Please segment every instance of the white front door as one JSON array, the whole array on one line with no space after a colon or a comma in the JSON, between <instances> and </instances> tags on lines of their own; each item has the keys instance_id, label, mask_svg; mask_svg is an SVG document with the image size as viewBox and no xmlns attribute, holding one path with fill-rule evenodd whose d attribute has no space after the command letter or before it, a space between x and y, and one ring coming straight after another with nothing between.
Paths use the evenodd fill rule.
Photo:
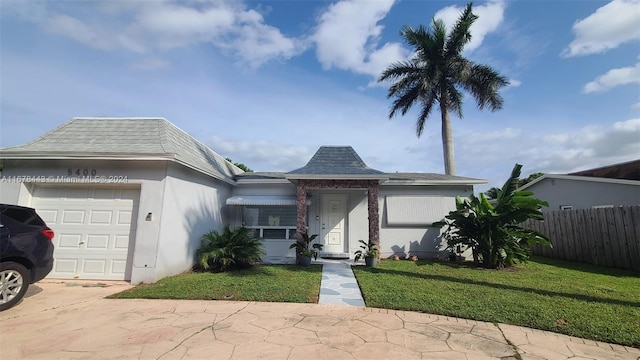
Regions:
<instances>
[{"instance_id":1,"label":"white front door","mask_svg":"<svg viewBox=\"0 0 640 360\"><path fill-rule=\"evenodd\" d=\"M324 247L322 252L326 254L344 254L346 247L346 233L347 195L328 194L323 196L322 205L321 228L321 233Z\"/></svg>"}]
</instances>

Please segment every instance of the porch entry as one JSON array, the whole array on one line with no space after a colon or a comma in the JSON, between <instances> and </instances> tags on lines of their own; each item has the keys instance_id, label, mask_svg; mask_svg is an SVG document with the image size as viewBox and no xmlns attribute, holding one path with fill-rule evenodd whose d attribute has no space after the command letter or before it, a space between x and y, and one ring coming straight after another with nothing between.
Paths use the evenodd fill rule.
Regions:
<instances>
[{"instance_id":1,"label":"porch entry","mask_svg":"<svg viewBox=\"0 0 640 360\"><path fill-rule=\"evenodd\" d=\"M324 194L322 197L320 223L320 232L324 247L321 255L324 257L349 257L348 251L347 212L347 202L348 196L345 194Z\"/></svg>"}]
</instances>

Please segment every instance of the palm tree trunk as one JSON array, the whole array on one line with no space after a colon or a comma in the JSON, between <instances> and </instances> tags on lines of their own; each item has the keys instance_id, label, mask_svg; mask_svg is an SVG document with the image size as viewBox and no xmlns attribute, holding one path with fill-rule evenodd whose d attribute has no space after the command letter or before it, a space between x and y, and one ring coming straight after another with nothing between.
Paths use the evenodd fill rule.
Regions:
<instances>
[{"instance_id":1,"label":"palm tree trunk","mask_svg":"<svg viewBox=\"0 0 640 360\"><path fill-rule=\"evenodd\" d=\"M448 105L446 99L441 99L440 103L442 123L442 137L443 151L445 170L445 175L456 175L456 170L455 161L452 132L448 110Z\"/></svg>"}]
</instances>

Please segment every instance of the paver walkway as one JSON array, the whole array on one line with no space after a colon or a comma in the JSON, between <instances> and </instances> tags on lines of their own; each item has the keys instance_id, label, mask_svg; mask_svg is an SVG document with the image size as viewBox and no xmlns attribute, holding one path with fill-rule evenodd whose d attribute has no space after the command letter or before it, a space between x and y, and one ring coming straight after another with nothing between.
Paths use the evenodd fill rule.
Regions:
<instances>
[{"instance_id":1,"label":"paver walkway","mask_svg":"<svg viewBox=\"0 0 640 360\"><path fill-rule=\"evenodd\" d=\"M318 259L317 263L321 263L323 265L321 285L319 300L320 304L347 305L364 307L365 305L361 292L352 270L350 260L340 260Z\"/></svg>"}]
</instances>

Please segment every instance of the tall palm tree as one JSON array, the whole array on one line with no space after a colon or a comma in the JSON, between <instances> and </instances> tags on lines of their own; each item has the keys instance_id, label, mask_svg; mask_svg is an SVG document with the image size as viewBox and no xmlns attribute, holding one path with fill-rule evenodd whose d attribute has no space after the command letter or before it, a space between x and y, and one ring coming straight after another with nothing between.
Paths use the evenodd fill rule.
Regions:
<instances>
[{"instance_id":1,"label":"tall palm tree","mask_svg":"<svg viewBox=\"0 0 640 360\"><path fill-rule=\"evenodd\" d=\"M463 95L461 91L466 89L475 99L480 110L488 107L492 112L501 109L504 101L497 91L508 83L507 79L489 66L475 63L465 58L461 54L464 47L471 39L470 27L478 17L472 13L472 3L469 3L448 35L444 22L440 19L433 19L430 31L422 24L416 30L406 25L401 30L400 34L405 41L415 49L413 58L393 64L383 72L378 81L395 81L388 91L387 98L395 97L389 115L390 119L399 112L404 116L415 103L419 103L422 108L416 123L416 133L418 137L422 135L425 123L436 103L440 106L442 125L442 136L445 171L447 175L455 175L456 171L449 111L453 112L462 119L462 105Z\"/></svg>"}]
</instances>

